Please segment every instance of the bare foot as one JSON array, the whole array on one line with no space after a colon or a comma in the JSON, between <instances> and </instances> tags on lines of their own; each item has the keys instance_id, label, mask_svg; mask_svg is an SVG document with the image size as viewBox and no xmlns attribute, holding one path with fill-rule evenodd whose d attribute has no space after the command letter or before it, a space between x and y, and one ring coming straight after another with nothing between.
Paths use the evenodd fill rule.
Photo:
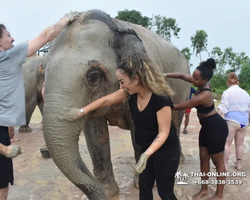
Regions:
<instances>
[{"instance_id":1,"label":"bare foot","mask_svg":"<svg viewBox=\"0 0 250 200\"><path fill-rule=\"evenodd\" d=\"M235 168L240 171L241 171L242 167L241 163L240 165L239 163L238 166L236 164Z\"/></svg>"},{"instance_id":2,"label":"bare foot","mask_svg":"<svg viewBox=\"0 0 250 200\"><path fill-rule=\"evenodd\" d=\"M223 200L223 197L221 198L215 195L211 197L206 200Z\"/></svg>"},{"instance_id":3,"label":"bare foot","mask_svg":"<svg viewBox=\"0 0 250 200\"><path fill-rule=\"evenodd\" d=\"M11 142L15 142L20 141L20 139L12 138L10 140Z\"/></svg>"},{"instance_id":4,"label":"bare foot","mask_svg":"<svg viewBox=\"0 0 250 200\"><path fill-rule=\"evenodd\" d=\"M236 169L240 171L242 168L242 164L240 163L237 164L237 162L234 162L235 166L234 166Z\"/></svg>"},{"instance_id":5,"label":"bare foot","mask_svg":"<svg viewBox=\"0 0 250 200\"><path fill-rule=\"evenodd\" d=\"M236 168L237 170L241 170L242 168L242 164L241 160L238 160L236 163Z\"/></svg>"},{"instance_id":6,"label":"bare foot","mask_svg":"<svg viewBox=\"0 0 250 200\"><path fill-rule=\"evenodd\" d=\"M206 189L207 190L203 190L201 189L197 194L193 195L193 199L196 200L194 199L199 199L203 196L208 194L208 190Z\"/></svg>"}]
</instances>

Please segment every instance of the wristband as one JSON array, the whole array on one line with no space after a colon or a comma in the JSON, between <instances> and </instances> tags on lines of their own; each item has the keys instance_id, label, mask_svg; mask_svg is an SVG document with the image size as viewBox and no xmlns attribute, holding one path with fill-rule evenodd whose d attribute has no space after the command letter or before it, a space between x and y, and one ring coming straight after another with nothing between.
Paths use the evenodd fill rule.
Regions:
<instances>
[{"instance_id":1,"label":"wristband","mask_svg":"<svg viewBox=\"0 0 250 200\"><path fill-rule=\"evenodd\" d=\"M84 111L81 107L80 111L83 116L84 112Z\"/></svg>"},{"instance_id":2,"label":"wristband","mask_svg":"<svg viewBox=\"0 0 250 200\"><path fill-rule=\"evenodd\" d=\"M81 114L84 114L84 110L81 108L80 110Z\"/></svg>"}]
</instances>

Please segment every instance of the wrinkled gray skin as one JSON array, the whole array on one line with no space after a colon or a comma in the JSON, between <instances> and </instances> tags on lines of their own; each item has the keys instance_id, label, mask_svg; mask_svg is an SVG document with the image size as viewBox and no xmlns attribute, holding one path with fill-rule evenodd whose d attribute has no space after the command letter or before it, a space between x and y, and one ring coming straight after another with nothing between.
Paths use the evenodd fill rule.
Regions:
<instances>
[{"instance_id":1,"label":"wrinkled gray skin","mask_svg":"<svg viewBox=\"0 0 250 200\"><path fill-rule=\"evenodd\" d=\"M36 106L38 105L39 108L42 115L43 109L43 100L41 94L41 89L44 79L44 71L42 65L44 57L45 56L40 56L34 55L34 56L27 58L26 62L23 65L23 74L25 91L26 111L26 125L20 126L19 128L19 132L32 132L32 129L28 126L30 122L30 120Z\"/></svg>"},{"instance_id":2,"label":"wrinkled gray skin","mask_svg":"<svg viewBox=\"0 0 250 200\"><path fill-rule=\"evenodd\" d=\"M114 178L111 160L110 151L109 134L107 124L131 130L136 160L138 160L140 148L134 143L134 127L130 115L129 108L127 102L121 103L113 106L100 109L74 122L68 122L59 118L63 113L63 108L80 108L101 97L117 90L119 85L115 75L116 69L121 59L132 53L139 52L146 54L146 52L153 62L155 67L157 67L163 72L178 72L189 73L189 69L187 61L181 52L170 43L142 26L132 24L113 19L101 11L89 11L80 15L80 18L67 27L54 41L48 55L45 60L44 65L46 68L46 83L44 113L44 132L45 140L54 161L58 167L65 175L72 182L85 193L90 200L105 200L117 194L119 190ZM85 131L84 132L94 168L92 175L86 167L81 158L79 153L78 138L81 130ZM181 80L169 80L169 84L177 94L172 98L174 103L178 103L188 99L190 89L190 85ZM180 126L184 111L173 112L173 118L179 134ZM136 36L133 30L137 33L139 37Z\"/></svg>"}]
</instances>

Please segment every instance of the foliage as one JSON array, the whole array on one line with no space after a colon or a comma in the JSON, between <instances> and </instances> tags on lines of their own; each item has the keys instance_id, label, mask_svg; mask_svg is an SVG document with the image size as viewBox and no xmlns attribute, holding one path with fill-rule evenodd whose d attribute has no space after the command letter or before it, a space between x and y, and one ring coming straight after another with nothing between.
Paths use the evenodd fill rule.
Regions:
<instances>
[{"instance_id":1,"label":"foliage","mask_svg":"<svg viewBox=\"0 0 250 200\"><path fill-rule=\"evenodd\" d=\"M193 53L195 52L196 57L199 53L200 59L201 62L201 52L205 51L208 52L207 49L207 40L208 34L203 30L197 30L195 34L193 35L195 36L191 36L191 46L193 49Z\"/></svg>"},{"instance_id":2,"label":"foliage","mask_svg":"<svg viewBox=\"0 0 250 200\"><path fill-rule=\"evenodd\" d=\"M118 11L117 13L119 14L114 18L129 22L144 26L144 27L148 27L149 25L150 18L145 16L142 16L141 12L134 10L130 10L126 9L122 11Z\"/></svg>"},{"instance_id":3,"label":"foliage","mask_svg":"<svg viewBox=\"0 0 250 200\"><path fill-rule=\"evenodd\" d=\"M228 47L230 48L226 48L223 55L223 58L221 59L225 60L223 61L229 65L232 72L235 72L240 70L242 66L245 62L247 58L248 58L244 52L237 53L233 52L233 51L232 47Z\"/></svg>"},{"instance_id":4,"label":"foliage","mask_svg":"<svg viewBox=\"0 0 250 200\"><path fill-rule=\"evenodd\" d=\"M156 29L156 31L155 32L162 37L170 41L173 34L176 38L179 38L178 33L180 32L181 28L178 27L178 24L177 24L175 19L173 18L167 18L164 16L157 15L153 15L150 22L150 28L152 29Z\"/></svg>"},{"instance_id":5,"label":"foliage","mask_svg":"<svg viewBox=\"0 0 250 200\"><path fill-rule=\"evenodd\" d=\"M224 50L224 52L218 47L214 47L211 52L212 57L214 58L217 64L216 72L223 73L227 67L227 71L230 72L235 72L240 71L242 67L246 62L248 58L248 56L246 56L245 52L236 53L234 52L233 51L232 47L229 47Z\"/></svg>"},{"instance_id":6,"label":"foliage","mask_svg":"<svg viewBox=\"0 0 250 200\"><path fill-rule=\"evenodd\" d=\"M225 73L215 73L210 81L212 86L212 88L216 88L225 89L227 88L227 74Z\"/></svg>"},{"instance_id":7,"label":"foliage","mask_svg":"<svg viewBox=\"0 0 250 200\"><path fill-rule=\"evenodd\" d=\"M250 75L250 59L249 58L245 60L247 61L243 64L241 71L239 75L239 79L240 85L243 89L250 89L250 77L249 79Z\"/></svg>"},{"instance_id":8,"label":"foliage","mask_svg":"<svg viewBox=\"0 0 250 200\"><path fill-rule=\"evenodd\" d=\"M191 50L187 47L186 47L181 50L181 51L188 61L189 63L190 68L192 65L190 62L191 56L192 55Z\"/></svg>"},{"instance_id":9,"label":"foliage","mask_svg":"<svg viewBox=\"0 0 250 200\"><path fill-rule=\"evenodd\" d=\"M167 18L164 16L157 15L153 15L152 18L147 17L142 15L139 11L126 9L122 11L118 11L118 15L114 18L129 22L144 26L154 31L159 35L164 38L170 41L172 36L173 35L178 38L178 33L180 32L181 28L180 29L174 18Z\"/></svg>"},{"instance_id":10,"label":"foliage","mask_svg":"<svg viewBox=\"0 0 250 200\"><path fill-rule=\"evenodd\" d=\"M215 69L217 73L224 73L224 69L225 65L226 64L222 58L223 57L223 53L220 47L214 47L211 52L211 57L215 60L216 64L216 69Z\"/></svg>"}]
</instances>

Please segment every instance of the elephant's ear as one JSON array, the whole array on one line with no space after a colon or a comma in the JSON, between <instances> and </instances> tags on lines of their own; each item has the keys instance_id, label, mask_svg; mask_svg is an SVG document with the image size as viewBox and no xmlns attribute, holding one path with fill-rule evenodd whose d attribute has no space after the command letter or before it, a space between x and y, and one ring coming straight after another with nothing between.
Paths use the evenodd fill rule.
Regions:
<instances>
[{"instance_id":1,"label":"elephant's ear","mask_svg":"<svg viewBox=\"0 0 250 200\"><path fill-rule=\"evenodd\" d=\"M123 27L121 28L117 28L116 31L121 34L132 34L135 35L142 43L142 41L134 29L127 27Z\"/></svg>"},{"instance_id":2,"label":"elephant's ear","mask_svg":"<svg viewBox=\"0 0 250 200\"><path fill-rule=\"evenodd\" d=\"M115 31L116 34L114 34L115 39L114 40L114 47L120 59L121 60L128 57L130 55L134 53L140 53L146 55L147 53L142 41L137 33L133 28L129 27L119 27L121 28L116 28Z\"/></svg>"}]
</instances>

